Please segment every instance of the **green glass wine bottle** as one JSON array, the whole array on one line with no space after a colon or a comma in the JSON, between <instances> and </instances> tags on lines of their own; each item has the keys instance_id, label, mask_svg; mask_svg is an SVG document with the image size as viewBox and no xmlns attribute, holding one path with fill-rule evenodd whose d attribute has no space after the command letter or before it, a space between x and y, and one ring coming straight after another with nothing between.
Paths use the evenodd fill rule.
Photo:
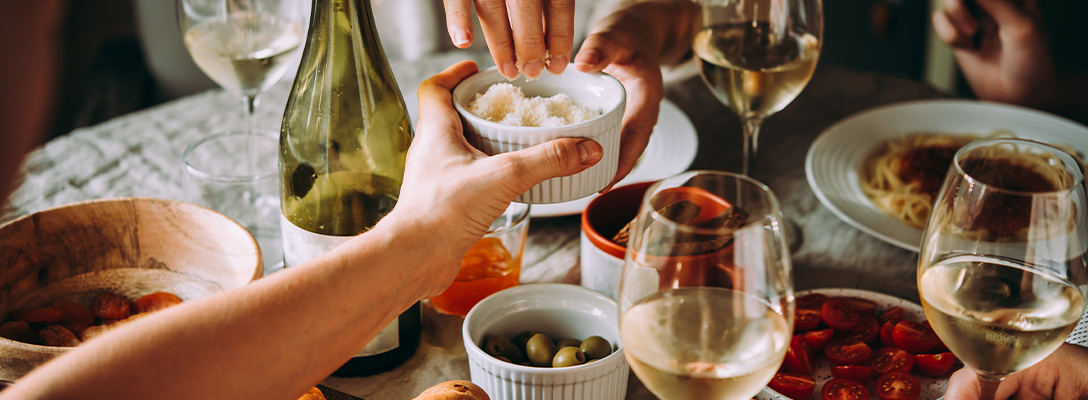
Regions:
<instances>
[{"instance_id":1,"label":"green glass wine bottle","mask_svg":"<svg viewBox=\"0 0 1088 400\"><path fill-rule=\"evenodd\" d=\"M407 110L386 58L375 27L369 0L314 0L307 42L282 121L280 144L281 203L282 213L281 226L286 267L301 264L370 229L393 208L397 200L404 173L406 155L413 135ZM411 356L418 346L421 329L421 311L417 302L385 328L338 371L336 375L359 376L391 369Z\"/></svg>"}]
</instances>

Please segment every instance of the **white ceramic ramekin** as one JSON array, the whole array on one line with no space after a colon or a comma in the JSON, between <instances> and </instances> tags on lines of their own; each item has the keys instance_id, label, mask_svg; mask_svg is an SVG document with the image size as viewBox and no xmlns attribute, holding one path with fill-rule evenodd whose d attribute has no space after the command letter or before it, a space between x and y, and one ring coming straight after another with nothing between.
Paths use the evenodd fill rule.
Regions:
<instances>
[{"instance_id":1,"label":"white ceramic ramekin","mask_svg":"<svg viewBox=\"0 0 1088 400\"><path fill-rule=\"evenodd\" d=\"M471 381L484 389L493 400L621 400L625 397L629 368L619 345L618 308L616 302L602 294L576 285L560 284L529 284L506 289L484 299L469 312L463 323L463 339L470 365ZM557 368L528 367L501 361L485 353L480 347L490 335L499 334L513 337L526 330L544 333L553 338L584 338L594 335L600 336L613 343L614 352L601 360L573 367Z\"/></svg>"},{"instance_id":2,"label":"white ceramic ramekin","mask_svg":"<svg viewBox=\"0 0 1088 400\"><path fill-rule=\"evenodd\" d=\"M601 73L583 73L570 66L560 75L542 74L539 79L529 81L523 75L512 81L504 77L494 67L479 72L461 82L453 91L453 102L463 121L464 133L469 143L486 154L491 155L515 151L562 137L574 137L589 138L598 142L604 149L602 160L592 167L575 175L550 179L534 187L513 201L534 204L558 203L577 199L593 194L604 188L614 177L618 163L622 117L625 109L626 93L622 84L612 76ZM541 96L548 97L563 93L579 104L598 109L603 113L599 116L586 122L558 127L522 127L505 125L479 118L466 110L468 104L494 84L506 82L520 88L527 97Z\"/></svg>"},{"instance_id":3,"label":"white ceramic ramekin","mask_svg":"<svg viewBox=\"0 0 1088 400\"><path fill-rule=\"evenodd\" d=\"M598 196L591 201L582 213L580 243L580 258L581 286L598 291L614 299L618 299L618 288L625 257L626 247L614 243L610 240L625 226L637 216L644 195L647 189L654 182L643 182L614 188Z\"/></svg>"}]
</instances>

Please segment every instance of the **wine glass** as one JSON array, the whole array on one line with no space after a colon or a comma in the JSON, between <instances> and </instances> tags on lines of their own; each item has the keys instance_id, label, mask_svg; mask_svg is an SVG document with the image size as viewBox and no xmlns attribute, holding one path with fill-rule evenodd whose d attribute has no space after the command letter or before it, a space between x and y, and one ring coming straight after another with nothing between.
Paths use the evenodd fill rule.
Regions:
<instances>
[{"instance_id":1,"label":"wine glass","mask_svg":"<svg viewBox=\"0 0 1088 400\"><path fill-rule=\"evenodd\" d=\"M756 154L759 133L763 120L784 108L801 92L813 75L821 49L823 16L821 0L697 0L701 7L701 22L693 41L694 54L699 58L700 72L704 81L718 99L737 114L742 122L743 138L742 174L748 175L750 157Z\"/></svg>"},{"instance_id":2,"label":"wine glass","mask_svg":"<svg viewBox=\"0 0 1088 400\"><path fill-rule=\"evenodd\" d=\"M973 142L958 150L925 229L920 255L917 282L924 310L934 332L965 365L977 373L983 400L993 400L998 383L1006 376L1034 365L1058 348L1074 328L1084 312L1088 278L1085 265L1088 236L1083 166L1070 154L1045 144L1021 139L992 139Z\"/></svg>"},{"instance_id":3,"label":"wine glass","mask_svg":"<svg viewBox=\"0 0 1088 400\"><path fill-rule=\"evenodd\" d=\"M782 362L791 338L794 311L790 261L779 223L781 219L777 199L766 186L744 175L712 171L692 171L659 181L646 191L630 236L619 288L621 346L633 371L653 394L664 400L709 399L748 400L769 382Z\"/></svg>"},{"instance_id":4,"label":"wine glass","mask_svg":"<svg viewBox=\"0 0 1088 400\"><path fill-rule=\"evenodd\" d=\"M267 90L284 75L305 35L303 29L301 0L177 0L178 24L186 47L198 67L228 92L240 98L245 102L247 117L251 121L258 101L258 95Z\"/></svg>"}]
</instances>

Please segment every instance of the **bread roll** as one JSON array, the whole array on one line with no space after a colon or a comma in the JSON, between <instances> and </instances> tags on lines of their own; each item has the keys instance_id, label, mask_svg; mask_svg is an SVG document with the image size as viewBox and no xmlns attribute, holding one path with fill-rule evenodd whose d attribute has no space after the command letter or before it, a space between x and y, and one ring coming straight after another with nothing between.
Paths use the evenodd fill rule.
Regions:
<instances>
[{"instance_id":1,"label":"bread roll","mask_svg":"<svg viewBox=\"0 0 1088 400\"><path fill-rule=\"evenodd\" d=\"M490 400L489 396L478 386L469 381L459 380L455 380L440 383L425 390L413 400Z\"/></svg>"}]
</instances>

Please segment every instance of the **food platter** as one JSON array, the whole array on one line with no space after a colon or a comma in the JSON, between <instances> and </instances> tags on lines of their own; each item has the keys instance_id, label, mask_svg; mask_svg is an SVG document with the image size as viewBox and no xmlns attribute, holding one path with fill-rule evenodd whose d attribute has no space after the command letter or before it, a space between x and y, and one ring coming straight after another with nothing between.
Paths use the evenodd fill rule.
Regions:
<instances>
[{"instance_id":1,"label":"food platter","mask_svg":"<svg viewBox=\"0 0 1088 400\"><path fill-rule=\"evenodd\" d=\"M630 174L618 183L616 187L641 182L654 181L675 175L686 170L694 160L698 146L698 139L694 126L684 113L675 105L667 100L662 100L658 120L644 153ZM552 204L538 204L531 207L530 216L534 218L563 216L580 214L596 195L592 195L576 200Z\"/></svg>"},{"instance_id":2,"label":"food platter","mask_svg":"<svg viewBox=\"0 0 1088 400\"><path fill-rule=\"evenodd\" d=\"M797 298L812 293L820 293L830 297L855 297L870 300L876 303L878 313L889 308L897 306L903 309L906 320L920 322L926 320L922 307L918 304L896 297L876 292L866 290L843 288L827 288L804 291L800 291L795 294ZM942 397L947 389L949 374L935 378L912 373L918 380L922 388L919 400L935 400ZM813 376L816 382L816 390L810 399L820 399L820 391L824 383L832 379L831 372L831 365L826 357L820 356L815 358ZM788 397L784 396L769 388L765 388L756 396L756 400L792 400ZM872 389L873 383L868 384L872 400L880 400ZM961 364L957 363L953 371L958 369Z\"/></svg>"},{"instance_id":3,"label":"food platter","mask_svg":"<svg viewBox=\"0 0 1088 400\"><path fill-rule=\"evenodd\" d=\"M965 100L931 100L901 103L871 109L846 118L823 131L812 144L807 154L805 168L808 183L822 204L844 221L857 228L895 246L918 252L923 230L899 221L877 209L861 190L861 164L878 148L888 141L910 133L927 132L957 135L971 134L985 135L998 130L1008 130L1017 137L1049 143L1067 145L1083 154L1088 153L1088 127L1054 115L1021 107L994 103Z\"/></svg>"}]
</instances>

